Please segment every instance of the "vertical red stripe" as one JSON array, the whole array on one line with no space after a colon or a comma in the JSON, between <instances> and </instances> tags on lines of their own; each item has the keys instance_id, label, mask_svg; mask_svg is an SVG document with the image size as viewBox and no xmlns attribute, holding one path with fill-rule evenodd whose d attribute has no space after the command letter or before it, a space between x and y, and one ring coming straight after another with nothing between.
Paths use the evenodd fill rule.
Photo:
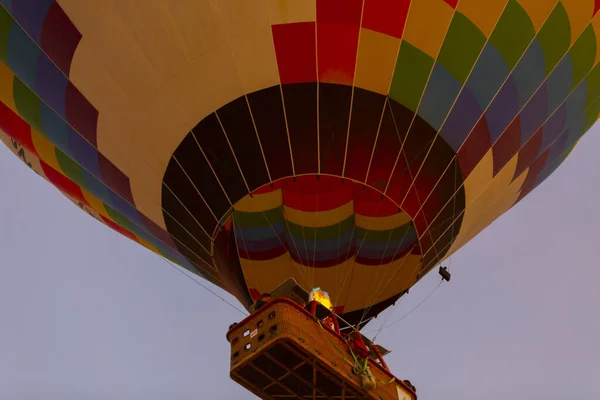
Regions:
<instances>
[{"instance_id":1,"label":"vertical red stripe","mask_svg":"<svg viewBox=\"0 0 600 400\"><path fill-rule=\"evenodd\" d=\"M362 25L365 28L401 39L404 28L410 4L410 0L365 0Z\"/></svg>"},{"instance_id":2,"label":"vertical red stripe","mask_svg":"<svg viewBox=\"0 0 600 400\"><path fill-rule=\"evenodd\" d=\"M362 9L362 0L317 0L317 22L318 70L319 81L324 82L352 85L354 78Z\"/></svg>"},{"instance_id":3,"label":"vertical red stripe","mask_svg":"<svg viewBox=\"0 0 600 400\"><path fill-rule=\"evenodd\" d=\"M281 84L291 83L312 82L316 82L316 55L315 22L304 22L302 23L292 23L272 26L273 37Z\"/></svg>"},{"instance_id":4,"label":"vertical red stripe","mask_svg":"<svg viewBox=\"0 0 600 400\"><path fill-rule=\"evenodd\" d=\"M134 241L139 243L136 236L132 233L110 220L102 216L101 217L102 219L105 224L114 230L128 238Z\"/></svg>"},{"instance_id":5,"label":"vertical red stripe","mask_svg":"<svg viewBox=\"0 0 600 400\"><path fill-rule=\"evenodd\" d=\"M128 177L103 155L100 152L98 155L99 165L102 176L102 180L105 185L132 205L135 206Z\"/></svg>"},{"instance_id":6,"label":"vertical red stripe","mask_svg":"<svg viewBox=\"0 0 600 400\"><path fill-rule=\"evenodd\" d=\"M294 182L292 179L286 179L282 181L282 189L283 205L299 211L309 212L328 211L341 207L348 203L353 199L352 182L347 181L343 183L340 178L323 175L318 180L316 175L298 176Z\"/></svg>"},{"instance_id":7,"label":"vertical red stripe","mask_svg":"<svg viewBox=\"0 0 600 400\"><path fill-rule=\"evenodd\" d=\"M43 24L41 38L41 46L44 51L49 57L61 70L65 75L69 76L72 60L77 47L82 37L80 33L56 1L50 7Z\"/></svg>"},{"instance_id":8,"label":"vertical red stripe","mask_svg":"<svg viewBox=\"0 0 600 400\"><path fill-rule=\"evenodd\" d=\"M485 118L482 118L477 124L462 146L458 151L457 156L463 180L467 178L486 154L491 147L490 135L488 126Z\"/></svg>"},{"instance_id":9,"label":"vertical red stripe","mask_svg":"<svg viewBox=\"0 0 600 400\"><path fill-rule=\"evenodd\" d=\"M37 156L37 153L32 141L31 134L31 129L29 125L8 107L4 103L0 102L0 129L28 150Z\"/></svg>"},{"instance_id":10,"label":"vertical red stripe","mask_svg":"<svg viewBox=\"0 0 600 400\"><path fill-rule=\"evenodd\" d=\"M520 176L535 160L538 154L542 144L543 134L543 127L538 130L524 146L520 150L516 169L513 178L513 180Z\"/></svg>"},{"instance_id":11,"label":"vertical red stripe","mask_svg":"<svg viewBox=\"0 0 600 400\"><path fill-rule=\"evenodd\" d=\"M595 0L593 16L595 16L600 9L600 0Z\"/></svg>"},{"instance_id":12,"label":"vertical red stripe","mask_svg":"<svg viewBox=\"0 0 600 400\"><path fill-rule=\"evenodd\" d=\"M73 84L69 83L67 87L65 100L66 108L66 113L67 119L71 126L83 137L95 147L97 147L97 132L98 112L94 107Z\"/></svg>"},{"instance_id":13,"label":"vertical red stripe","mask_svg":"<svg viewBox=\"0 0 600 400\"><path fill-rule=\"evenodd\" d=\"M90 206L83 194L80 187L75 183L58 171L57 171L41 160L40 161L41 167L47 179L56 187L60 190L71 197L76 199L87 206Z\"/></svg>"},{"instance_id":14,"label":"vertical red stripe","mask_svg":"<svg viewBox=\"0 0 600 400\"><path fill-rule=\"evenodd\" d=\"M493 146L493 153L494 175L495 177L519 150L521 145L521 134L520 117L517 117L510 125Z\"/></svg>"},{"instance_id":15,"label":"vertical red stripe","mask_svg":"<svg viewBox=\"0 0 600 400\"><path fill-rule=\"evenodd\" d=\"M518 202L526 196L533 188L536 182L538 175L543 169L546 163L549 154L549 150L547 150L539 156L531 165L529 168L529 170L521 189L521 193L517 201Z\"/></svg>"},{"instance_id":16,"label":"vertical red stripe","mask_svg":"<svg viewBox=\"0 0 600 400\"><path fill-rule=\"evenodd\" d=\"M456 8L458 1L459 0L444 0L444 2L445 2L449 5L454 9Z\"/></svg>"}]
</instances>

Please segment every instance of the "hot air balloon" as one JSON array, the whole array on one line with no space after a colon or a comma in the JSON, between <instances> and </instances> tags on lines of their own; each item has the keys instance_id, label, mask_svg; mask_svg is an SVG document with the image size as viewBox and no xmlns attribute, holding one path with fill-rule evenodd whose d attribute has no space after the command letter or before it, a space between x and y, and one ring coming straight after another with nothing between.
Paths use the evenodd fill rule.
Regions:
<instances>
[{"instance_id":1,"label":"hot air balloon","mask_svg":"<svg viewBox=\"0 0 600 400\"><path fill-rule=\"evenodd\" d=\"M234 326L227 337L246 354L237 380L262 398L301 397L376 398L365 379L390 376L383 360L373 362L360 387L347 376L325 371L319 381L301 377L288 385L268 368L275 363L295 377L285 359L300 358L310 373L336 367L292 333L306 328L323 347L332 339L348 355L338 327L319 326L313 318L321 309L357 330L404 295L419 280L532 191L554 172L600 115L600 2L592 0L161 0L148 1L0 0L0 132L3 142L34 171L100 222L234 295L249 310L262 293L288 293ZM258 338L281 335L284 324L290 330L279 354L262 352ZM412 385L398 381L392 385L376 384L392 398L416 399ZM305 294L318 287L328 294L330 307ZM268 325L275 306L282 311L280 325ZM354 349L358 353L365 340L359 335ZM312 314L301 306L303 300L313 304ZM271 357L272 364L258 362L260 356ZM312 325L299 328L300 319Z\"/></svg>"}]
</instances>

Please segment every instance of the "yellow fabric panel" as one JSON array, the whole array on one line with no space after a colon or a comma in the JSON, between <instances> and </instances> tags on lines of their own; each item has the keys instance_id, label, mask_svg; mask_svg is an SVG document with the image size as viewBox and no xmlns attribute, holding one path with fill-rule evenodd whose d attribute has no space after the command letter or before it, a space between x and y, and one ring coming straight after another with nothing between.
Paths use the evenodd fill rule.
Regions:
<instances>
[{"instance_id":1,"label":"yellow fabric panel","mask_svg":"<svg viewBox=\"0 0 600 400\"><path fill-rule=\"evenodd\" d=\"M158 254L159 252L157 248L156 248L146 241L138 237L137 238L138 242L149 250L153 252Z\"/></svg>"},{"instance_id":2,"label":"yellow fabric panel","mask_svg":"<svg viewBox=\"0 0 600 400\"><path fill-rule=\"evenodd\" d=\"M222 29L218 15L211 4L214 0L189 0L185 1L177 0L168 0L171 4L171 12L174 25L178 27L178 32L191 59L194 60L200 57L204 54L218 47L224 46L227 40L225 35Z\"/></svg>"},{"instance_id":3,"label":"yellow fabric panel","mask_svg":"<svg viewBox=\"0 0 600 400\"><path fill-rule=\"evenodd\" d=\"M360 40L358 48L357 69L355 77L355 86L385 95L388 94L400 46L400 39L367 29L361 27Z\"/></svg>"},{"instance_id":4,"label":"yellow fabric panel","mask_svg":"<svg viewBox=\"0 0 600 400\"><path fill-rule=\"evenodd\" d=\"M518 155L515 155L504 168L500 171L498 175L482 186L479 187L478 194L466 203L467 205L464 215L460 231L450 250L449 254L456 251L489 225L496 219L513 206L519 197L520 191L528 173L522 173L518 178L511 182L517 167Z\"/></svg>"},{"instance_id":5,"label":"yellow fabric panel","mask_svg":"<svg viewBox=\"0 0 600 400\"><path fill-rule=\"evenodd\" d=\"M316 0L266 0L269 10L270 19L272 25L279 24L316 21Z\"/></svg>"},{"instance_id":6,"label":"yellow fabric panel","mask_svg":"<svg viewBox=\"0 0 600 400\"><path fill-rule=\"evenodd\" d=\"M218 8L218 14L221 18L222 28L227 36L236 65L239 79L245 93L250 93L279 83L278 69L273 42L269 15L269 11L264 1L258 2L254 0L243 0L235 2L225 1L220 2Z\"/></svg>"},{"instance_id":7,"label":"yellow fabric panel","mask_svg":"<svg viewBox=\"0 0 600 400\"><path fill-rule=\"evenodd\" d=\"M410 254L385 266L369 266L358 264L354 264L352 274L355 275L347 279L346 286L344 290L345 297L343 297L344 312L354 311L363 308L365 303L369 304L375 304L391 297L412 286L416 281L416 275L419 271L420 263L420 256Z\"/></svg>"},{"instance_id":8,"label":"yellow fabric panel","mask_svg":"<svg viewBox=\"0 0 600 400\"><path fill-rule=\"evenodd\" d=\"M306 212L297 210L284 206L284 213L285 219L295 224L307 227L324 227L333 225L343 221L350 217L354 212L354 202L351 201L340 207L329 211L313 212Z\"/></svg>"},{"instance_id":9,"label":"yellow fabric panel","mask_svg":"<svg viewBox=\"0 0 600 400\"><path fill-rule=\"evenodd\" d=\"M14 102L13 89L14 79L14 75L12 72L4 63L0 62L0 101L12 110L16 112L16 106Z\"/></svg>"},{"instance_id":10,"label":"yellow fabric panel","mask_svg":"<svg viewBox=\"0 0 600 400\"><path fill-rule=\"evenodd\" d=\"M274 259L262 261L247 260L242 258L240 260L245 280L249 288L255 288L260 292L267 292L272 290L290 277L295 277L299 284L304 287L308 282L301 279L302 275L294 265L288 252ZM306 270L309 269L305 267L300 267Z\"/></svg>"},{"instance_id":11,"label":"yellow fabric panel","mask_svg":"<svg viewBox=\"0 0 600 400\"><path fill-rule=\"evenodd\" d=\"M337 305L343 305L344 299L348 296L351 277L347 274L353 263L353 259L350 259L339 265L328 268L311 268L303 266L293 261L287 252L285 254L275 259L263 261L254 261L241 259L244 276L249 287L255 288L260 292L270 291L291 277L295 278L299 285L308 290L312 289L315 285L315 282L319 282L319 286L324 290L328 292L333 301L338 300ZM342 288L343 279L346 278L345 287Z\"/></svg>"},{"instance_id":12,"label":"yellow fabric panel","mask_svg":"<svg viewBox=\"0 0 600 400\"><path fill-rule=\"evenodd\" d=\"M108 213L105 207L103 202L92 194L83 188L81 188L84 197L93 210L104 217L114 222Z\"/></svg>"},{"instance_id":13,"label":"yellow fabric panel","mask_svg":"<svg viewBox=\"0 0 600 400\"><path fill-rule=\"evenodd\" d=\"M238 34L231 38L231 50L236 63L239 78L241 85L246 93L250 93L279 84L279 73L275 53L275 49L272 42L272 33L267 20L266 23L244 34Z\"/></svg>"},{"instance_id":14,"label":"yellow fabric panel","mask_svg":"<svg viewBox=\"0 0 600 400\"><path fill-rule=\"evenodd\" d=\"M70 79L73 84L80 90L99 112L98 128L98 147L101 152L109 157L113 163L122 169L126 168L131 153L120 154L114 150L123 148L132 134L128 133L134 130L143 116L132 104L132 100L119 81L103 62L99 62L97 51L92 44L88 44L85 35L73 57ZM116 137L119 141L120 146L111 146Z\"/></svg>"},{"instance_id":15,"label":"yellow fabric panel","mask_svg":"<svg viewBox=\"0 0 600 400\"><path fill-rule=\"evenodd\" d=\"M58 171L62 171L58 162L56 155L56 149L55 145L46 138L32 128L31 131L31 138L37 153L41 159L47 164L54 169Z\"/></svg>"},{"instance_id":16,"label":"yellow fabric panel","mask_svg":"<svg viewBox=\"0 0 600 400\"><path fill-rule=\"evenodd\" d=\"M39 175L43 178L47 180L47 178L45 175L41 166L39 158L29 151L18 144L17 149L13 144L12 138L7 134L0 130L0 139L16 157L20 159L23 163L27 162L31 164L31 168ZM18 153L22 148L25 155L25 161Z\"/></svg>"},{"instance_id":17,"label":"yellow fabric panel","mask_svg":"<svg viewBox=\"0 0 600 400\"><path fill-rule=\"evenodd\" d=\"M490 149L464 182L465 200L465 204L469 204L478 194L480 189L484 187L487 183L493 179L493 157L492 150Z\"/></svg>"},{"instance_id":18,"label":"yellow fabric panel","mask_svg":"<svg viewBox=\"0 0 600 400\"><path fill-rule=\"evenodd\" d=\"M412 0L404 33L404 39L436 60L451 20L455 10L442 0Z\"/></svg>"},{"instance_id":19,"label":"yellow fabric panel","mask_svg":"<svg viewBox=\"0 0 600 400\"><path fill-rule=\"evenodd\" d=\"M355 225L369 230L386 230L393 229L406 224L411 221L410 217L405 213L400 213L391 216L381 217L373 217L356 214L355 219Z\"/></svg>"},{"instance_id":20,"label":"yellow fabric panel","mask_svg":"<svg viewBox=\"0 0 600 400\"><path fill-rule=\"evenodd\" d=\"M242 267L246 282L250 288L254 288L261 292L270 291L289 278L294 277L299 284L308 290L312 289L318 281L322 289L328 292L333 301L337 300L336 306L345 306L345 312L363 308L363 304L368 301L380 302L413 285L416 281L416 274L419 270L420 256L410 254L390 264L378 267L356 264L353 259L346 260L343 264L329 268L308 268L294 262L287 253L275 259L264 261L254 261L241 259Z\"/></svg>"},{"instance_id":21,"label":"yellow fabric panel","mask_svg":"<svg viewBox=\"0 0 600 400\"><path fill-rule=\"evenodd\" d=\"M147 217L164 229L166 229L162 208L162 182L158 182L158 176L148 173L148 166L142 162L135 163L131 163L127 171L130 179L131 190L136 208Z\"/></svg>"},{"instance_id":22,"label":"yellow fabric panel","mask_svg":"<svg viewBox=\"0 0 600 400\"><path fill-rule=\"evenodd\" d=\"M180 72L184 66L192 60L179 29L165 0L129 0L127 1L111 1L112 6L119 15L135 38L136 44L150 61L159 75L167 80Z\"/></svg>"},{"instance_id":23,"label":"yellow fabric panel","mask_svg":"<svg viewBox=\"0 0 600 400\"><path fill-rule=\"evenodd\" d=\"M592 19L594 8L594 0L561 0L567 12L570 21L571 31L571 44L572 46L585 29Z\"/></svg>"},{"instance_id":24,"label":"yellow fabric panel","mask_svg":"<svg viewBox=\"0 0 600 400\"><path fill-rule=\"evenodd\" d=\"M261 194L253 195L253 197L245 196L235 204L234 208L236 211L249 212L257 212L266 211L282 205L282 190L279 189L271 192Z\"/></svg>"},{"instance_id":25,"label":"yellow fabric panel","mask_svg":"<svg viewBox=\"0 0 600 400\"><path fill-rule=\"evenodd\" d=\"M545 21L552 11L556 6L558 4L558 0L516 0L523 8L527 13L529 17L532 21L535 31L538 32L543 25Z\"/></svg>"},{"instance_id":26,"label":"yellow fabric panel","mask_svg":"<svg viewBox=\"0 0 600 400\"><path fill-rule=\"evenodd\" d=\"M508 0L462 0L458 2L457 10L463 14L481 30L488 39L491 34L508 2Z\"/></svg>"},{"instance_id":27,"label":"yellow fabric panel","mask_svg":"<svg viewBox=\"0 0 600 400\"><path fill-rule=\"evenodd\" d=\"M61 191L62 196L63 195L75 205L90 216L97 220L106 225L98 213L94 210L82 203L77 199L76 199Z\"/></svg>"},{"instance_id":28,"label":"yellow fabric panel","mask_svg":"<svg viewBox=\"0 0 600 400\"><path fill-rule=\"evenodd\" d=\"M89 46L96 55L98 62L105 64L115 80L122 86L124 91L130 95L135 94L142 98L150 97L154 91L164 83L151 61L138 44L129 24L113 5L117 3L130 3L129 1L122 2L67 0L61 0L60 5L81 33L83 37L75 53L75 58L84 46ZM71 75L78 73L85 76L87 71L78 71L72 65ZM141 4L137 9L140 13L149 8ZM137 14L137 19L141 18L141 14ZM95 105L95 99L89 99Z\"/></svg>"}]
</instances>

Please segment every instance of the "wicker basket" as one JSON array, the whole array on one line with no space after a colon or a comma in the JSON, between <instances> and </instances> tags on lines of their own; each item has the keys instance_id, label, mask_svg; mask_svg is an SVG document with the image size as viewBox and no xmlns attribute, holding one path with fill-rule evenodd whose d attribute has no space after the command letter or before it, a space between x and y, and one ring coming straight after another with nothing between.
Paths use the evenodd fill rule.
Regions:
<instances>
[{"instance_id":1,"label":"wicker basket","mask_svg":"<svg viewBox=\"0 0 600 400\"><path fill-rule=\"evenodd\" d=\"M258 396L263 399L337 399L414 400L417 396L402 382L397 380L389 372L374 361L369 360L370 371L375 381L375 388L368 390L363 388L364 381L370 381L355 368L356 363L345 341L334 331L324 327L309 313L290 300L277 298L231 329L226 336L231 345L231 378Z\"/></svg>"}]
</instances>

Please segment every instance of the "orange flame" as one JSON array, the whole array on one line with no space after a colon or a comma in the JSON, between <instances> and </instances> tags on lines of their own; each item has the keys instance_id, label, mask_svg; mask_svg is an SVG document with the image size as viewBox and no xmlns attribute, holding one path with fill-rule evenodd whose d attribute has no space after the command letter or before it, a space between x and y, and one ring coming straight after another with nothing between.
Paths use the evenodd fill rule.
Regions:
<instances>
[{"instance_id":1,"label":"orange flame","mask_svg":"<svg viewBox=\"0 0 600 400\"><path fill-rule=\"evenodd\" d=\"M315 288L311 293L311 295L312 299L318 302L329 309L329 310L333 311L333 305L329 296L327 292L324 291L319 288Z\"/></svg>"}]
</instances>

